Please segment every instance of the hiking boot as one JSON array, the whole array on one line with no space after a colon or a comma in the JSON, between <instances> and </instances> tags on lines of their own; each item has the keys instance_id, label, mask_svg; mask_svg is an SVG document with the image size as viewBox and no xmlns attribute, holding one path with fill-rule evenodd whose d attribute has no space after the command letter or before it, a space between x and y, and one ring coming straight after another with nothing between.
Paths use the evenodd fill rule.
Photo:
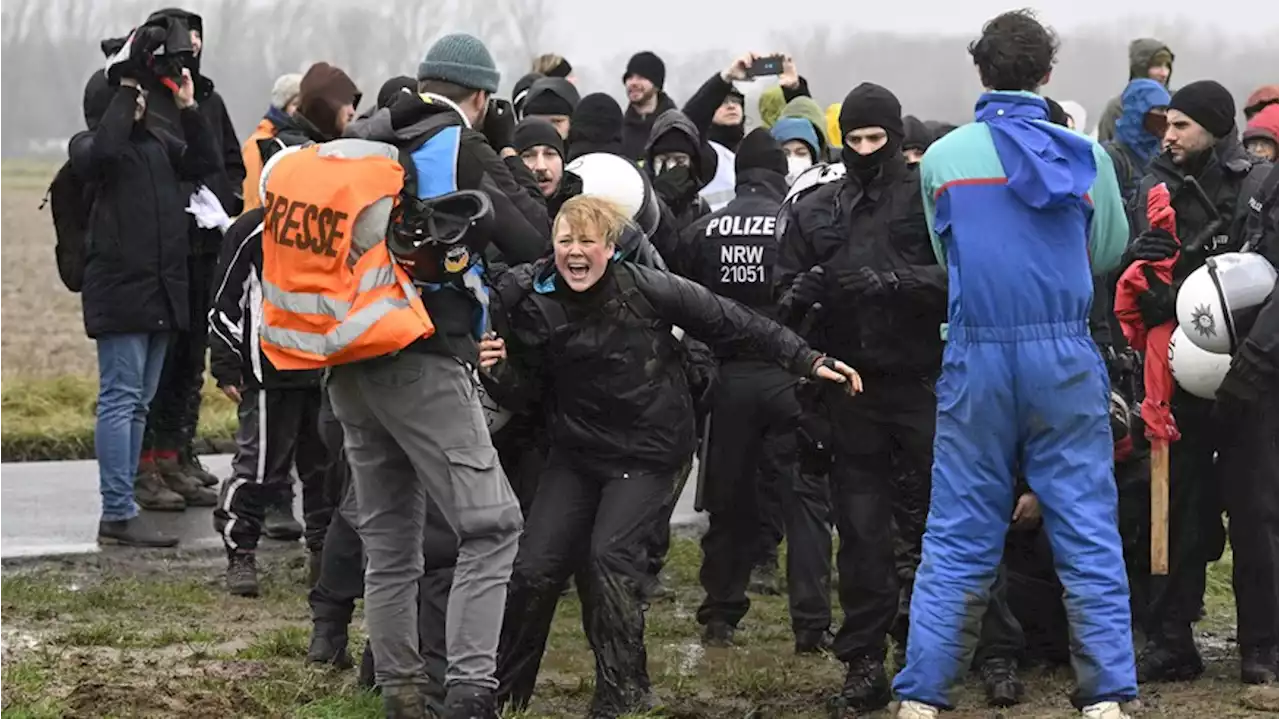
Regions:
<instances>
[{"instance_id":1,"label":"hiking boot","mask_svg":"<svg viewBox=\"0 0 1280 719\"><path fill-rule=\"evenodd\" d=\"M281 541L296 541L302 536L303 527L293 515L290 506L270 505L265 509L263 524L263 532L268 538Z\"/></svg>"},{"instance_id":2,"label":"hiking boot","mask_svg":"<svg viewBox=\"0 0 1280 719\"><path fill-rule=\"evenodd\" d=\"M436 715L428 710L424 697L417 685L409 684L384 688L382 692L385 719L436 719Z\"/></svg>"},{"instance_id":3,"label":"hiking boot","mask_svg":"<svg viewBox=\"0 0 1280 719\"><path fill-rule=\"evenodd\" d=\"M723 648L732 647L734 643L734 635L737 629L732 625L722 620L711 620L704 627L701 639L702 645L706 647Z\"/></svg>"},{"instance_id":4,"label":"hiking boot","mask_svg":"<svg viewBox=\"0 0 1280 719\"><path fill-rule=\"evenodd\" d=\"M151 548L159 548L172 547L178 544L178 538L160 533L143 527L140 518L114 521L103 520L99 522L97 541L99 545L112 545Z\"/></svg>"},{"instance_id":5,"label":"hiking boot","mask_svg":"<svg viewBox=\"0 0 1280 719\"><path fill-rule=\"evenodd\" d=\"M370 642L366 642L362 655L357 678L357 685L362 688L368 690L380 691L376 684L375 668L374 659Z\"/></svg>"},{"instance_id":6,"label":"hiking boot","mask_svg":"<svg viewBox=\"0 0 1280 719\"><path fill-rule=\"evenodd\" d=\"M309 552L308 565L308 589L314 589L318 582L322 571L322 550L314 550Z\"/></svg>"},{"instance_id":7,"label":"hiking boot","mask_svg":"<svg viewBox=\"0 0 1280 719\"><path fill-rule=\"evenodd\" d=\"M891 698L889 684L885 672L883 659L866 654L849 662L845 681L840 696L846 707L858 711L873 711L885 707Z\"/></svg>"},{"instance_id":8,"label":"hiking boot","mask_svg":"<svg viewBox=\"0 0 1280 719\"><path fill-rule=\"evenodd\" d=\"M485 688L471 685L460 684L450 687L444 703L442 719L497 719L498 716L494 691Z\"/></svg>"},{"instance_id":9,"label":"hiking boot","mask_svg":"<svg viewBox=\"0 0 1280 719\"><path fill-rule=\"evenodd\" d=\"M905 700L901 702L896 714L896 719L936 719L939 712L937 708L930 705L912 700Z\"/></svg>"},{"instance_id":10,"label":"hiking boot","mask_svg":"<svg viewBox=\"0 0 1280 719\"><path fill-rule=\"evenodd\" d=\"M213 507L217 505L218 496L216 491L205 486L197 479L184 473L176 459L157 459L154 466L168 488L183 499L187 507Z\"/></svg>"},{"instance_id":11,"label":"hiking boot","mask_svg":"<svg viewBox=\"0 0 1280 719\"><path fill-rule=\"evenodd\" d=\"M347 627L334 622L316 621L313 627L307 658L308 663L330 665L341 670L349 669L354 665L348 650L348 640Z\"/></svg>"},{"instance_id":12,"label":"hiking boot","mask_svg":"<svg viewBox=\"0 0 1280 719\"><path fill-rule=\"evenodd\" d=\"M185 450L179 453L179 465L182 472L198 481L203 487L215 487L219 482L218 478L207 470L189 445Z\"/></svg>"},{"instance_id":13,"label":"hiking boot","mask_svg":"<svg viewBox=\"0 0 1280 719\"><path fill-rule=\"evenodd\" d=\"M807 629L795 631L795 654L800 655L819 654L830 651L834 640L832 633L828 630Z\"/></svg>"},{"instance_id":14,"label":"hiking boot","mask_svg":"<svg viewBox=\"0 0 1280 719\"><path fill-rule=\"evenodd\" d=\"M1131 719L1122 709L1119 703L1115 702L1102 702L1087 706L1082 709L1081 715L1087 719Z\"/></svg>"},{"instance_id":15,"label":"hiking boot","mask_svg":"<svg viewBox=\"0 0 1280 719\"><path fill-rule=\"evenodd\" d=\"M255 553L249 552L234 552L229 555L226 576L226 585L229 592L234 596L255 597L259 596L259 586L257 574Z\"/></svg>"},{"instance_id":16,"label":"hiking boot","mask_svg":"<svg viewBox=\"0 0 1280 719\"><path fill-rule=\"evenodd\" d=\"M1020 703L1023 697L1024 687L1017 675L1017 663L1014 658L992 657L984 662L979 669L985 689L988 706L1006 708Z\"/></svg>"},{"instance_id":17,"label":"hiking boot","mask_svg":"<svg viewBox=\"0 0 1280 719\"><path fill-rule=\"evenodd\" d=\"M747 591L761 595L774 596L781 594L779 583L778 571L776 563L762 563L752 568Z\"/></svg>"},{"instance_id":18,"label":"hiking boot","mask_svg":"<svg viewBox=\"0 0 1280 719\"><path fill-rule=\"evenodd\" d=\"M1245 648L1241 649L1241 681L1246 684L1273 684L1277 682L1277 646L1261 648L1257 647Z\"/></svg>"},{"instance_id":19,"label":"hiking boot","mask_svg":"<svg viewBox=\"0 0 1280 719\"><path fill-rule=\"evenodd\" d=\"M153 462L140 463L134 485L135 501L141 509L152 511L184 511L187 505L183 497L167 487L164 481L156 470Z\"/></svg>"},{"instance_id":20,"label":"hiking boot","mask_svg":"<svg viewBox=\"0 0 1280 719\"><path fill-rule=\"evenodd\" d=\"M1142 683L1164 681L1190 681L1199 677L1204 672L1204 665L1193 642L1189 639L1180 646L1166 644L1158 640L1149 641L1140 653L1137 660L1137 682Z\"/></svg>"}]
</instances>

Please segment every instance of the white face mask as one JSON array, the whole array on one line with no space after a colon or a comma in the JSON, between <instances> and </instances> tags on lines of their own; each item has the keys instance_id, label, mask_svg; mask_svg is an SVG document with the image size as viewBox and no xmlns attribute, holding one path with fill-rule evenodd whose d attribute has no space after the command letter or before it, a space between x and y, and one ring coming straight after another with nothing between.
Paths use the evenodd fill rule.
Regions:
<instances>
[{"instance_id":1,"label":"white face mask","mask_svg":"<svg viewBox=\"0 0 1280 719\"><path fill-rule=\"evenodd\" d=\"M788 171L786 178L788 185L792 184L801 173L813 166L813 161L808 158L804 158L794 155L788 155L787 160Z\"/></svg>"}]
</instances>

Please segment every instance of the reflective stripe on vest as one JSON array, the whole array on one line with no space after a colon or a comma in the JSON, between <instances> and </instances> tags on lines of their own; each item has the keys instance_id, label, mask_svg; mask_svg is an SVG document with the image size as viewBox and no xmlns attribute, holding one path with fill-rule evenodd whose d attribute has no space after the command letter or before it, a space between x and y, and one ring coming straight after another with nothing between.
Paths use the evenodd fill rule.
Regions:
<instances>
[{"instance_id":1,"label":"reflective stripe on vest","mask_svg":"<svg viewBox=\"0 0 1280 719\"><path fill-rule=\"evenodd\" d=\"M289 312L300 314L315 314L324 315L341 320L351 312L351 303L330 298L324 295L286 291L269 282L263 281L264 299L276 307ZM380 287L396 284L395 269L387 264L369 270L362 274L357 289L357 294L362 294Z\"/></svg>"}]
</instances>

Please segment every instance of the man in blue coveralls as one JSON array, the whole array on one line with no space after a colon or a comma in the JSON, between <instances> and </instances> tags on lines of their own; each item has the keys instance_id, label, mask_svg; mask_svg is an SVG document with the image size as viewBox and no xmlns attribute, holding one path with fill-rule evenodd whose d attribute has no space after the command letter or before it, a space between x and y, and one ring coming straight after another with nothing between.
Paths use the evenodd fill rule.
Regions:
<instances>
[{"instance_id":1,"label":"man in blue coveralls","mask_svg":"<svg viewBox=\"0 0 1280 719\"><path fill-rule=\"evenodd\" d=\"M1071 623L1073 662L1079 688L1072 701L1088 718L1125 719L1120 703L1137 697L1127 584L1117 523L1117 492L1113 478L1107 371L1087 328L1094 276L1116 268L1129 232L1112 164L1104 149L1087 137L1048 123L1046 102L1035 91L1048 80L1057 49L1056 37L1025 10L993 18L969 49L987 92L977 101L975 122L956 130L930 147L920 167L926 214L938 260L949 268L948 339L937 389L938 407L931 505L911 609L906 668L894 679L901 719L932 717L949 704L948 688L968 669L1014 505L1016 471L1021 470L1040 501Z\"/></svg>"}]
</instances>

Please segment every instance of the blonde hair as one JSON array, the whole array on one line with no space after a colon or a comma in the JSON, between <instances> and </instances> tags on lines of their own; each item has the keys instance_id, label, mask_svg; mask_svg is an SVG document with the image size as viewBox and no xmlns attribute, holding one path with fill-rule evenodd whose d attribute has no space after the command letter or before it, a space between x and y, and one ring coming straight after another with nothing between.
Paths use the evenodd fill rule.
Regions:
<instances>
[{"instance_id":1,"label":"blonde hair","mask_svg":"<svg viewBox=\"0 0 1280 719\"><path fill-rule=\"evenodd\" d=\"M563 56L553 53L546 53L534 58L531 70L534 72L546 75L557 68L564 60Z\"/></svg>"},{"instance_id":2,"label":"blonde hair","mask_svg":"<svg viewBox=\"0 0 1280 719\"><path fill-rule=\"evenodd\" d=\"M600 197L584 195L579 195L570 199L563 204L553 223L553 237L557 235L562 224L566 224L573 231L590 231L598 233L605 244L617 244L624 231L633 225L623 209L616 203Z\"/></svg>"}]
</instances>

